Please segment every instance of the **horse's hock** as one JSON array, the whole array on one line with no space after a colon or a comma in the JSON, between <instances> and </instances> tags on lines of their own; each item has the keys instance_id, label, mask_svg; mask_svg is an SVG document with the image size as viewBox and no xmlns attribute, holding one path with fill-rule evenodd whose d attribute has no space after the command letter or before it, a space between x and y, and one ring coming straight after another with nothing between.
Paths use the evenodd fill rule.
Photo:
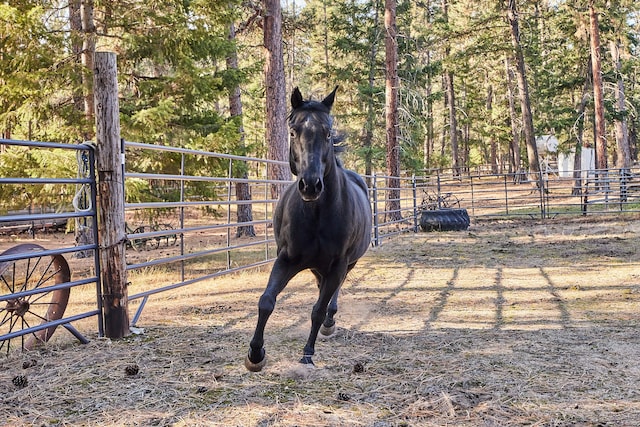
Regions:
<instances>
[{"instance_id":1,"label":"horse's hock","mask_svg":"<svg viewBox=\"0 0 640 427\"><path fill-rule=\"evenodd\" d=\"M456 208L450 209L424 210L421 212L420 224L421 229L426 232L433 231L457 231L469 229L470 219L466 209Z\"/></svg>"}]
</instances>

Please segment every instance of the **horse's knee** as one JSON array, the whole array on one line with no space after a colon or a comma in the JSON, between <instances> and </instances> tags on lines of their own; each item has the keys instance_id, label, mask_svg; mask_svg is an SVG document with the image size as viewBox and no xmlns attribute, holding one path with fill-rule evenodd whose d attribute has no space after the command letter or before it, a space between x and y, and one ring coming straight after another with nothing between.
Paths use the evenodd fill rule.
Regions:
<instances>
[{"instance_id":1,"label":"horse's knee","mask_svg":"<svg viewBox=\"0 0 640 427\"><path fill-rule=\"evenodd\" d=\"M268 313L274 312L273 311L275 307L275 297L269 294L265 293L260 297L258 305L259 310Z\"/></svg>"}]
</instances>

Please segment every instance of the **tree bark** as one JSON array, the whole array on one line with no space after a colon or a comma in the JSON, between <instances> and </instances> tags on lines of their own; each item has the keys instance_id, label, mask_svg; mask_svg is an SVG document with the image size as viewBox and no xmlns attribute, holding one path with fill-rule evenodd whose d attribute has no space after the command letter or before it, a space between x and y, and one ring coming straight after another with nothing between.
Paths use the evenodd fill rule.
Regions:
<instances>
[{"instance_id":1,"label":"tree bark","mask_svg":"<svg viewBox=\"0 0 640 427\"><path fill-rule=\"evenodd\" d=\"M432 162L432 155L434 150L435 140L433 110L433 98L432 100L433 87L431 67L431 59L433 52L430 46L425 52L425 61L426 69L429 70L426 74L425 92L426 106L426 121L424 125L425 129L425 134L423 144L423 162L425 169L429 169ZM424 12L424 18L428 27L431 28L432 22L432 12L431 14L432 5L431 0L427 0L424 6L415 5L414 7L421 8Z\"/></svg>"},{"instance_id":2,"label":"tree bark","mask_svg":"<svg viewBox=\"0 0 640 427\"><path fill-rule=\"evenodd\" d=\"M495 138L492 134L490 137L490 159L491 169L493 174L498 174L498 145ZM486 106L489 125L491 126L493 125L492 120L493 112L493 89L492 85L488 82L487 87Z\"/></svg>"},{"instance_id":3,"label":"tree bark","mask_svg":"<svg viewBox=\"0 0 640 427\"><path fill-rule=\"evenodd\" d=\"M529 164L529 181L538 183L540 168L532 117L524 57L520 43L520 38L518 16L516 5L516 0L508 0L507 17L510 28L512 43L514 48L516 63L516 74L519 92L525 142L527 149L527 156Z\"/></svg>"},{"instance_id":4,"label":"tree bark","mask_svg":"<svg viewBox=\"0 0 640 427\"><path fill-rule=\"evenodd\" d=\"M445 73L446 91L448 104L449 126L449 136L451 148L453 174L457 177L460 173L460 168L458 140L456 106L454 80L454 76L453 72L449 71Z\"/></svg>"},{"instance_id":5,"label":"tree bark","mask_svg":"<svg viewBox=\"0 0 640 427\"><path fill-rule=\"evenodd\" d=\"M266 138L268 149L267 155L269 159L286 162L288 158L288 136L286 119L287 115L286 96L286 86L284 70L282 39L282 14L279 0L264 0L264 7L265 15L263 21L264 45L266 54L265 69L266 122ZM287 165L270 164L268 174L269 180L291 181L291 172ZM271 195L273 199L278 199L285 184L271 184Z\"/></svg>"},{"instance_id":6,"label":"tree bark","mask_svg":"<svg viewBox=\"0 0 640 427\"><path fill-rule=\"evenodd\" d=\"M450 70L445 70L444 75L444 81L446 97L445 105L447 106L449 122L449 138L451 149L453 175L459 175L460 171L458 141L456 107L455 94L454 73ZM444 21L448 22L448 0L442 0L442 12ZM450 56L450 46L448 43L445 48L445 57Z\"/></svg>"},{"instance_id":7,"label":"tree bark","mask_svg":"<svg viewBox=\"0 0 640 427\"><path fill-rule=\"evenodd\" d=\"M387 187L386 210L389 220L395 220L401 219L400 202L400 167L398 133L398 87L399 83L397 69L398 58L397 57L396 0L385 0L385 14L384 18L386 34L385 39L385 58L386 78L385 101L386 138L387 152Z\"/></svg>"},{"instance_id":8,"label":"tree bark","mask_svg":"<svg viewBox=\"0 0 640 427\"><path fill-rule=\"evenodd\" d=\"M429 168L431 164L431 156L433 152L435 135L434 130L433 115L432 84L431 74L430 71L427 75L427 79L425 91L425 95L427 104L427 117L426 128L423 146L423 161L425 168ZM427 52L427 67L430 68L430 62L431 52Z\"/></svg>"},{"instance_id":9,"label":"tree bark","mask_svg":"<svg viewBox=\"0 0 640 427\"><path fill-rule=\"evenodd\" d=\"M614 119L614 123L616 135L617 151L616 167L622 170L626 170L630 168L631 164L631 157L629 143L629 136L626 116L627 116L625 101L625 93L624 84L622 76L622 68L620 59L619 44L619 38L610 42L610 50L616 74L617 83L615 87L616 111Z\"/></svg>"},{"instance_id":10,"label":"tree bark","mask_svg":"<svg viewBox=\"0 0 640 427\"><path fill-rule=\"evenodd\" d=\"M367 99L367 119L364 125L363 134L363 142L365 161L365 172L367 185L371 188L371 177L373 173L373 131L376 122L375 97L374 92L375 78L377 69L376 64L376 60L378 49L378 37L376 36L371 41L369 56L368 92ZM378 23L379 15L377 6L374 10L374 23L378 29Z\"/></svg>"},{"instance_id":11,"label":"tree bark","mask_svg":"<svg viewBox=\"0 0 640 427\"><path fill-rule=\"evenodd\" d=\"M83 37L82 54L82 63L84 67L83 73L84 107L85 116L87 123L92 123L94 119L94 98L92 84L92 72L94 68L94 60L96 41L96 29L94 21L94 0L81 0L80 7L80 12L82 24ZM88 130L85 135L85 140L91 140L93 137L92 131Z\"/></svg>"},{"instance_id":12,"label":"tree bark","mask_svg":"<svg viewBox=\"0 0 640 427\"><path fill-rule=\"evenodd\" d=\"M128 298L125 252L126 237L124 211L124 179L120 151L120 129L116 55L110 52L98 52L96 56L94 78L96 117L97 160L98 184L98 218L102 291L105 328L105 335L110 338L120 338L129 335Z\"/></svg>"},{"instance_id":13,"label":"tree bark","mask_svg":"<svg viewBox=\"0 0 640 427\"><path fill-rule=\"evenodd\" d=\"M594 111L595 117L594 121L595 125L594 132L596 155L596 169L607 169L608 160L607 159L607 141L605 131L604 100L603 89L603 83L601 69L600 39L599 30L598 17L594 7L593 1L590 1L589 7L590 27L590 43L593 85L594 95Z\"/></svg>"},{"instance_id":14,"label":"tree bark","mask_svg":"<svg viewBox=\"0 0 640 427\"><path fill-rule=\"evenodd\" d=\"M84 95L91 93L91 86L89 76L93 69L87 69L84 65L84 59L85 54L83 50L84 39L86 35L83 29L82 0L71 0L68 5L71 36L71 47L75 62L79 65L80 72L73 76L73 88L72 95L74 107L77 112L83 114L87 122L81 126L84 140L91 138L92 132L88 130L93 128L93 111L86 111L86 108L94 108L93 102L88 102ZM83 217L74 219L74 231L76 244L79 246L88 245L93 243L93 226L91 217ZM81 258L85 258L93 256L93 250L77 251L73 257ZM79 165L79 177L85 178L81 171L85 170L84 165ZM80 199L85 204L78 207L82 208L88 208L88 200ZM80 190L80 186L77 186L77 190Z\"/></svg>"},{"instance_id":15,"label":"tree bark","mask_svg":"<svg viewBox=\"0 0 640 427\"><path fill-rule=\"evenodd\" d=\"M506 55L504 59L507 87L507 95L509 107L511 132L512 132L512 138L509 151L510 151L510 160L512 168L511 172L513 172L517 178L521 168L520 145L520 132L517 123L517 115L515 105L514 83L513 80L514 79L513 72L510 65L509 59Z\"/></svg>"},{"instance_id":16,"label":"tree bark","mask_svg":"<svg viewBox=\"0 0 640 427\"><path fill-rule=\"evenodd\" d=\"M581 100L577 110L578 117L576 121L576 139L574 160L573 169L574 187L572 190L572 195L578 195L582 194L582 178L583 174L582 167L582 155L584 127L584 120L586 107L589 97L589 91L591 84L591 64L589 59L586 71Z\"/></svg>"},{"instance_id":17,"label":"tree bark","mask_svg":"<svg viewBox=\"0 0 640 427\"><path fill-rule=\"evenodd\" d=\"M239 145L240 155L245 155L245 137L243 125L241 92L239 86L235 85L229 92L229 106L231 119L238 121ZM236 205L237 222L240 224L245 223L249 223L253 221L252 210L252 204L240 204ZM236 200L240 202L251 200L251 194L248 182L238 182L235 184ZM248 224L244 225L239 225L236 230L236 237L247 236L252 237L256 236L253 224ZM227 70L237 70L238 66L237 51L234 44L233 50L226 59ZM248 178L246 162L237 162L234 175L239 178L244 179ZM235 43L236 34L235 25L231 23L229 29L229 39L231 43Z\"/></svg>"},{"instance_id":18,"label":"tree bark","mask_svg":"<svg viewBox=\"0 0 640 427\"><path fill-rule=\"evenodd\" d=\"M69 18L71 34L71 47L74 59L78 64L82 64L83 36L81 9L81 0L70 0L68 5L69 13ZM82 76L85 72L84 70L81 75L73 76L74 81L73 100L75 109L79 112L84 112L84 105L83 86L84 80ZM92 70L87 70L85 71L89 72Z\"/></svg>"}]
</instances>

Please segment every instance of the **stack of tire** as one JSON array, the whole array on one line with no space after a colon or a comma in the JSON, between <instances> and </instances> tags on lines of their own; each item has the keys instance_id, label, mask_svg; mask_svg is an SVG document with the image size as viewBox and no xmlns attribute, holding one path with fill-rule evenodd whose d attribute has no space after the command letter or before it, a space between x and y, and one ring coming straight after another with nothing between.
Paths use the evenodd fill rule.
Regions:
<instances>
[{"instance_id":1,"label":"stack of tire","mask_svg":"<svg viewBox=\"0 0 640 427\"><path fill-rule=\"evenodd\" d=\"M448 209L426 210L422 211L420 222L421 229L426 232L435 231L454 231L467 230L470 224L470 219L466 209L459 209Z\"/></svg>"}]
</instances>

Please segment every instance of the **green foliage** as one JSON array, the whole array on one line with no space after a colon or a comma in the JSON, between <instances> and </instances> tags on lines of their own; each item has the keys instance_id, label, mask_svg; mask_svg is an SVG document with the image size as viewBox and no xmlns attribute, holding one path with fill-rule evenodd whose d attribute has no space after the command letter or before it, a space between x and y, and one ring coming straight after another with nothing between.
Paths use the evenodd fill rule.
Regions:
<instances>
[{"instance_id":1,"label":"green foliage","mask_svg":"<svg viewBox=\"0 0 640 427\"><path fill-rule=\"evenodd\" d=\"M0 153L0 176L18 178L75 178L77 173L76 160L72 151L68 150L53 150L31 149L25 147L11 146ZM53 184L6 184L0 186L0 200L2 200L2 209L1 213L5 213L9 210L25 210L44 207L60 210L75 192L75 185Z\"/></svg>"},{"instance_id":2,"label":"green foliage","mask_svg":"<svg viewBox=\"0 0 640 427\"><path fill-rule=\"evenodd\" d=\"M264 133L263 39L256 9L240 0L126 0L118 2L95 2L98 48L118 52L122 136L127 140L218 152L265 156L267 149ZM505 60L513 56L503 3L485 0L433 2L397 0L401 163L405 170L450 166L449 115L442 77L446 71L454 76L458 133L466 167L489 162L492 144L504 160L512 140ZM348 134L345 163L363 173L385 169L384 1L378 0L308 0L302 4L291 2L285 6L283 32L288 89L298 86L317 100L339 84L335 108L337 127ZM68 2L19 0L0 3L0 131L12 138L75 143L91 137L93 124L78 106L78 95L87 91L80 76L87 72L73 52L73 41L83 35L70 32ZM567 147L575 143L577 109L589 71L587 1L544 2L519 1L520 28L536 134L554 133ZM640 29L637 19L640 3L629 0L594 2L599 11L609 139L614 142L613 120L626 118L632 134L638 135L640 105ZM43 170L74 175L75 159L42 157L18 148L1 153L0 176L35 176ZM131 151L126 162L132 172L180 174L181 155ZM127 182L127 201L174 201L179 192L167 183L132 180ZM628 108L624 114L616 110L613 88L618 78L606 47L611 39L620 39L623 54L621 72ZM228 164L205 157L186 159L187 173L202 176L226 173ZM23 206L24 189L14 186L0 188L3 206ZM228 92L239 85L242 91L243 117L229 118ZM186 185L185 192L191 199L220 197L214 185ZM33 197L54 204L60 189L38 189ZM237 49L240 69L228 69L226 59ZM588 97L585 128L589 130L593 105ZM232 21L239 33L235 40L228 38ZM242 165L234 165L234 174L243 174ZM585 132L585 143L592 143L590 132ZM516 117L521 108L516 97Z\"/></svg>"}]
</instances>

